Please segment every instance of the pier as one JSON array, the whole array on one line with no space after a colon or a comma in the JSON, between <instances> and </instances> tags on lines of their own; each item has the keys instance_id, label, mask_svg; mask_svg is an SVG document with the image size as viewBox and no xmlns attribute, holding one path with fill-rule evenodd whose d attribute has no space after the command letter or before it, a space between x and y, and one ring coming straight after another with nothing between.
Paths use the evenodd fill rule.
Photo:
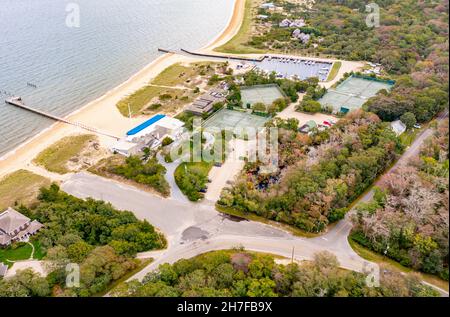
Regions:
<instances>
[{"instance_id":1,"label":"pier","mask_svg":"<svg viewBox=\"0 0 450 317\"><path fill-rule=\"evenodd\" d=\"M41 110L25 105L20 97L13 97L5 100L6 103L23 109L45 117L61 122L75 126L94 133L110 137L120 141L120 137L118 137L108 133L100 131L97 129L78 122L68 120L62 117L57 116Z\"/></svg>"}]
</instances>

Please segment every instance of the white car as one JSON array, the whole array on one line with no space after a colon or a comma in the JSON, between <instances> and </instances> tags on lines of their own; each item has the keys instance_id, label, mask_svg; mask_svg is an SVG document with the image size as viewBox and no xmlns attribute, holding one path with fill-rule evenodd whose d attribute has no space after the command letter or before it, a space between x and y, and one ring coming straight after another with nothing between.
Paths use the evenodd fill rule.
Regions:
<instances>
[{"instance_id":1,"label":"white car","mask_svg":"<svg viewBox=\"0 0 450 317\"><path fill-rule=\"evenodd\" d=\"M414 128L419 129L421 128L421 125L417 124L416 125L415 123Z\"/></svg>"}]
</instances>

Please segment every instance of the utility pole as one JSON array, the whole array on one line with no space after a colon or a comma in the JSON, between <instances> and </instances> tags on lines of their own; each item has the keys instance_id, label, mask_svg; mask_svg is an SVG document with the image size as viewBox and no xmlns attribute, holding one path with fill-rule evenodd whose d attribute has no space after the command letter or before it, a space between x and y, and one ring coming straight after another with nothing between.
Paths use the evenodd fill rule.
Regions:
<instances>
[{"instance_id":1,"label":"utility pole","mask_svg":"<svg viewBox=\"0 0 450 317\"><path fill-rule=\"evenodd\" d=\"M131 112L129 103L127 103L128 106L129 118L131 118Z\"/></svg>"},{"instance_id":2,"label":"utility pole","mask_svg":"<svg viewBox=\"0 0 450 317\"><path fill-rule=\"evenodd\" d=\"M291 264L295 263L294 262L294 252L295 248L293 245L292 250Z\"/></svg>"}]
</instances>

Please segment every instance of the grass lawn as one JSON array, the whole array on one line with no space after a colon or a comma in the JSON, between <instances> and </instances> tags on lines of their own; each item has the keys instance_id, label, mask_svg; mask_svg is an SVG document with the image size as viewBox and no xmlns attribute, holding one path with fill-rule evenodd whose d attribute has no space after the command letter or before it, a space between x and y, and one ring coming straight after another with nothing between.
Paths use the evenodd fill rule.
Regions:
<instances>
[{"instance_id":1,"label":"grass lawn","mask_svg":"<svg viewBox=\"0 0 450 317\"><path fill-rule=\"evenodd\" d=\"M6 260L14 261L27 260L30 258L32 251L32 247L27 243L26 243L14 249L10 247L4 249L0 248L0 262L2 262L10 267L14 264ZM37 259L39 260L43 258L43 253L40 247L39 242L35 241L32 243L35 249L35 253L34 254L33 259Z\"/></svg>"},{"instance_id":2,"label":"grass lawn","mask_svg":"<svg viewBox=\"0 0 450 317\"><path fill-rule=\"evenodd\" d=\"M423 131L428 127L428 124L424 124L421 128L422 129L417 129L413 128L406 131L402 134L399 137L401 144L407 147L411 145L417 136L419 134Z\"/></svg>"},{"instance_id":3,"label":"grass lawn","mask_svg":"<svg viewBox=\"0 0 450 317\"><path fill-rule=\"evenodd\" d=\"M331 70L328 76L327 81L332 81L337 75L339 70L342 65L342 63L341 61L337 61L335 62L334 62Z\"/></svg>"},{"instance_id":4,"label":"grass lawn","mask_svg":"<svg viewBox=\"0 0 450 317\"><path fill-rule=\"evenodd\" d=\"M320 236L320 234L316 234L304 231L298 228L285 224L267 219L268 218L261 217L253 213L245 213L237 210L233 208L222 206L216 203L216 210L222 213L232 216L245 219L252 221L255 221L267 224L289 232L295 236L311 238Z\"/></svg>"},{"instance_id":5,"label":"grass lawn","mask_svg":"<svg viewBox=\"0 0 450 317\"><path fill-rule=\"evenodd\" d=\"M2 211L8 207L21 204L28 205L36 201L36 198L40 188L50 185L51 181L44 177L25 170L19 170L7 175L2 179L0 181L0 211Z\"/></svg>"},{"instance_id":6,"label":"grass lawn","mask_svg":"<svg viewBox=\"0 0 450 317\"><path fill-rule=\"evenodd\" d=\"M377 253L359 244L355 241L349 237L348 238L349 244L356 253L363 258L369 261L374 262L378 264L383 266L386 270L401 272L406 273L410 273L414 272L418 274L422 280L434 285L447 291L449 291L449 285L448 281L443 280L436 276L416 271L414 269L406 267L395 261L383 255Z\"/></svg>"},{"instance_id":7,"label":"grass lawn","mask_svg":"<svg viewBox=\"0 0 450 317\"><path fill-rule=\"evenodd\" d=\"M257 12L253 5L258 2L254 0L246 0L245 7L245 11L243 21L241 26L237 34L233 38L223 45L214 49L215 51L225 53L240 54L263 53L265 51L256 49L246 45L246 43L250 40L253 21L256 17Z\"/></svg>"},{"instance_id":8,"label":"grass lawn","mask_svg":"<svg viewBox=\"0 0 450 317\"><path fill-rule=\"evenodd\" d=\"M37 155L33 162L44 167L49 171L61 174L69 173L70 171L66 166L69 160L76 156L78 154L87 146L90 141L94 141L96 138L96 136L89 134L81 134L83 135L68 136L63 138L52 145Z\"/></svg>"}]
</instances>

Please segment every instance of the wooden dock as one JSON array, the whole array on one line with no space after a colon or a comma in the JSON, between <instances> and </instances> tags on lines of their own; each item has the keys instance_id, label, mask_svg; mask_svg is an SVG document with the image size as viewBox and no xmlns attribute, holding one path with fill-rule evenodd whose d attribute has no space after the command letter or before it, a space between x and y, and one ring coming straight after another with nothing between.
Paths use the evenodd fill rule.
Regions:
<instances>
[{"instance_id":1,"label":"wooden dock","mask_svg":"<svg viewBox=\"0 0 450 317\"><path fill-rule=\"evenodd\" d=\"M20 97L13 97L5 100L6 103L23 109L45 117L61 122L75 126L94 133L110 137L120 141L120 137L104 132L100 131L97 129L78 122L72 121L66 119L49 113L38 109L33 108L29 106L25 105Z\"/></svg>"}]
</instances>

